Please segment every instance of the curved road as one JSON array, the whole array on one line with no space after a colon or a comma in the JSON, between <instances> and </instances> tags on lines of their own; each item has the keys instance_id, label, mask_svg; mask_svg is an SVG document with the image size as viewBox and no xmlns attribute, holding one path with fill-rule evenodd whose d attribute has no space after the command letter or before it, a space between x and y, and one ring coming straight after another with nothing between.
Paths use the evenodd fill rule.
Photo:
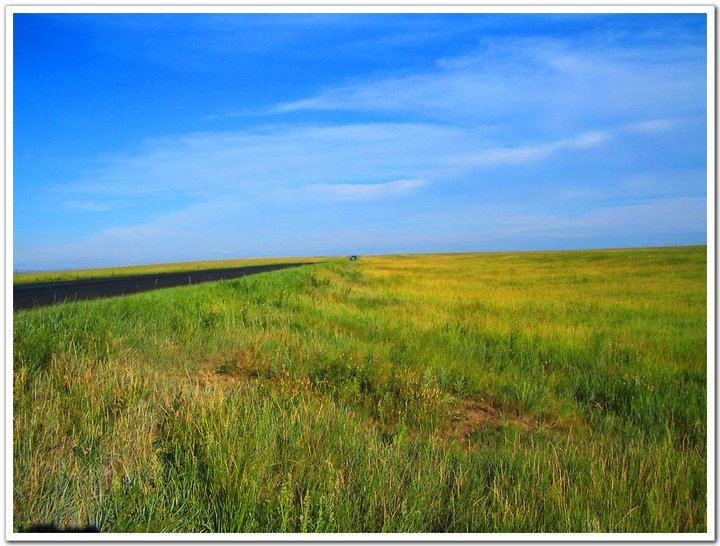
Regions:
<instances>
[{"instance_id":1,"label":"curved road","mask_svg":"<svg viewBox=\"0 0 720 546\"><path fill-rule=\"evenodd\" d=\"M281 263L226 269L214 269L195 271L164 273L98 278L80 280L13 285L13 310L25 309L67 301L84 300L124 295L156 289L235 278L247 275L306 265L310 263Z\"/></svg>"}]
</instances>

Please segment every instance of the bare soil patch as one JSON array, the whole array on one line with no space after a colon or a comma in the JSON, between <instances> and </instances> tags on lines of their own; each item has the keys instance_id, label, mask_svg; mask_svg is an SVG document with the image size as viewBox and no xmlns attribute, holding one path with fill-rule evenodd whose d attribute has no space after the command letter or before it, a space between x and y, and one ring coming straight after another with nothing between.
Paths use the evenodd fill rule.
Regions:
<instances>
[{"instance_id":1,"label":"bare soil patch","mask_svg":"<svg viewBox=\"0 0 720 546\"><path fill-rule=\"evenodd\" d=\"M540 429L540 425L532 418L521 413L519 409L509 408L495 401L477 400L462 400L456 407L448 412L448 419L442 426L446 437L455 439L464 444L468 444L470 436L475 433L490 428L495 428L507 425L516 426L525 431Z\"/></svg>"}]
</instances>

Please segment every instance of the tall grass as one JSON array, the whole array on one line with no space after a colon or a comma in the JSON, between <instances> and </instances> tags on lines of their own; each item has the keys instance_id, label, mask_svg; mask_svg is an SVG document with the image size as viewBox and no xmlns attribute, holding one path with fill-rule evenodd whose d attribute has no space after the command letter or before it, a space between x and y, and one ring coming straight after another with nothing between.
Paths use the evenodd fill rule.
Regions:
<instances>
[{"instance_id":1,"label":"tall grass","mask_svg":"<svg viewBox=\"0 0 720 546\"><path fill-rule=\"evenodd\" d=\"M14 528L47 521L62 526L91 524L110 532L698 532L706 527L706 354L705 247L606 251L362 257L359 261L327 263L214 283L16 312L13 327L14 371Z\"/></svg>"}]
</instances>

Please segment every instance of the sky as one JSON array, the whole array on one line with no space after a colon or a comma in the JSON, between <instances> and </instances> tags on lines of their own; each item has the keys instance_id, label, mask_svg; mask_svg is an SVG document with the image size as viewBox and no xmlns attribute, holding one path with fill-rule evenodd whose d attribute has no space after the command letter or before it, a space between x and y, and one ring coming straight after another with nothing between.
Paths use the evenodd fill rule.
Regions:
<instances>
[{"instance_id":1,"label":"sky","mask_svg":"<svg viewBox=\"0 0 720 546\"><path fill-rule=\"evenodd\" d=\"M706 244L707 163L706 14L13 14L13 268L17 271L96 267L246 257L569 249Z\"/></svg>"}]
</instances>

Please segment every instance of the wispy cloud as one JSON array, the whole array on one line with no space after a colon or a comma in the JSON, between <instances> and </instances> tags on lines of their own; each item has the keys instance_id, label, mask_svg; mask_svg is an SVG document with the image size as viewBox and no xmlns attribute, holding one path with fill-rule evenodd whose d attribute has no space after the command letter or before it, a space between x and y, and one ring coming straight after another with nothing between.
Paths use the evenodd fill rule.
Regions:
<instances>
[{"instance_id":1,"label":"wispy cloud","mask_svg":"<svg viewBox=\"0 0 720 546\"><path fill-rule=\"evenodd\" d=\"M627 126L627 130L630 132L652 134L667 131L676 125L677 121L670 119L657 119L655 120L650 120L633 123Z\"/></svg>"},{"instance_id":2,"label":"wispy cloud","mask_svg":"<svg viewBox=\"0 0 720 546\"><path fill-rule=\"evenodd\" d=\"M573 137L545 143L529 146L493 148L469 154L454 156L454 161L467 167L484 167L503 164L522 163L538 160L556 153L568 150L584 150L596 147L611 139L613 135L605 130L595 132L589 132Z\"/></svg>"},{"instance_id":3,"label":"wispy cloud","mask_svg":"<svg viewBox=\"0 0 720 546\"><path fill-rule=\"evenodd\" d=\"M426 181L418 179L410 180L397 180L383 183L367 184L319 184L307 186L305 189L313 195L326 199L337 200L363 200L381 198L385 198L403 195L426 184Z\"/></svg>"},{"instance_id":4,"label":"wispy cloud","mask_svg":"<svg viewBox=\"0 0 720 546\"><path fill-rule=\"evenodd\" d=\"M73 210L95 212L105 212L116 209L118 205L114 202L108 201L86 200L82 201L74 201L67 201L62 204L63 208Z\"/></svg>"},{"instance_id":5,"label":"wispy cloud","mask_svg":"<svg viewBox=\"0 0 720 546\"><path fill-rule=\"evenodd\" d=\"M590 160L590 153L629 133L628 126L602 131L590 131L555 140L517 146L493 147L488 134L446 124L380 123L329 126L276 125L231 132L190 134L147 141L138 154L110 160L104 167L91 172L75 184L54 188L54 192L78 212L96 213L116 209L119 203L160 200L169 195L182 197L175 205L184 207L176 212L156 215L154 220L110 228L66 248L66 256L83 248L99 255L118 256L136 239L137 260L150 259L152 249L164 245L174 249L173 238L181 235L184 247L202 248L220 257L231 248L239 255L270 253L270 247L255 246L246 234L272 241L274 236L257 228L272 219L275 226L286 225L295 235L301 231L300 225L319 225L318 204L324 202L334 207L352 203L399 202L412 199L413 206L425 211L430 196L452 195L458 180L470 180L493 200L507 198L507 192L526 193L533 179L518 179L504 192L497 171L549 159L577 156ZM603 181L600 194L595 190L596 198L652 195L660 190L656 179L646 179L639 191ZM354 225L358 220L340 220L352 213L347 210L338 216L324 216L324 226L331 232L335 221ZM559 202L567 202L569 193L553 190ZM313 230L303 227L305 242L314 239ZM571 197L579 203L587 203L587 195ZM408 219L402 209L395 210L396 218ZM473 190L465 190L468 204L473 201ZM647 125L657 130L667 125L651 122ZM292 252L313 251L300 245ZM669 195L682 196L687 186ZM643 133L643 138L653 139L653 131ZM508 233L518 227L503 225ZM528 213L525 223L536 216ZM491 216L483 214L484 225ZM176 259L192 259L191 254Z\"/></svg>"},{"instance_id":6,"label":"wispy cloud","mask_svg":"<svg viewBox=\"0 0 720 546\"><path fill-rule=\"evenodd\" d=\"M266 126L244 131L193 134L148 141L138 155L110 160L103 168L88 172L81 181L54 189L85 196L98 195L150 196L170 192L181 192L195 199L204 199L221 193L234 192L274 199L277 193L309 186L340 184L362 184L370 180L418 180L441 168L445 157L462 145L468 134L458 129L439 125L378 123L329 126Z\"/></svg>"},{"instance_id":7,"label":"wispy cloud","mask_svg":"<svg viewBox=\"0 0 720 546\"><path fill-rule=\"evenodd\" d=\"M564 153L575 153L597 148L627 132L651 135L673 126L664 120L650 120L608 130L589 131L563 138L498 147L489 131L435 123L381 123L326 126L296 125L263 126L243 131L212 133L198 133L148 140L138 154L110 160L102 167L89 172L75 183L52 187L61 194L68 196L68 206L88 210L108 210L115 207L113 200L137 196L148 199L175 191L195 201L204 201L220 194L251 195L258 199L275 200L291 195L295 199L304 195L335 200L378 196L401 195L421 184L447 183L455 176L463 175L473 170L504 165L521 164ZM383 179L392 181L383 183L367 182Z\"/></svg>"},{"instance_id":8,"label":"wispy cloud","mask_svg":"<svg viewBox=\"0 0 720 546\"><path fill-rule=\"evenodd\" d=\"M471 55L439 61L434 70L397 77L373 79L327 89L316 95L280 104L273 110L278 113L317 110L358 110L384 112L410 112L457 123L496 123L500 118L514 129L521 124L534 131L541 122L546 128L582 126L589 121L603 120L617 123L631 114L640 119L654 118L659 110L677 116L700 115L705 91L704 78L704 56L696 48L640 47L611 48L589 45L580 46L556 39L514 39L496 41Z\"/></svg>"},{"instance_id":9,"label":"wispy cloud","mask_svg":"<svg viewBox=\"0 0 720 546\"><path fill-rule=\"evenodd\" d=\"M83 179L62 188L67 200L99 207L116 196L153 196L175 191L198 203L226 193L266 200L275 200L302 195L339 200L408 193L398 185L377 185L376 180L423 180L426 184L447 183L474 170L537 161L544 158L595 149L626 134L652 136L678 127L678 120L692 118L704 104L704 85L697 86L704 73L692 48L675 48L665 63L654 62L664 48L602 48L586 44L579 46L562 40L504 38L462 57L439 59L432 70L402 76L373 79L332 88L306 98L277 105L271 110L278 114L296 111L330 110L371 111L396 115L419 114L434 119L430 121L360 122L320 125L315 123L260 125L239 131L193 133L145 141L139 153L108 161L104 167L86 173Z\"/></svg>"}]
</instances>

